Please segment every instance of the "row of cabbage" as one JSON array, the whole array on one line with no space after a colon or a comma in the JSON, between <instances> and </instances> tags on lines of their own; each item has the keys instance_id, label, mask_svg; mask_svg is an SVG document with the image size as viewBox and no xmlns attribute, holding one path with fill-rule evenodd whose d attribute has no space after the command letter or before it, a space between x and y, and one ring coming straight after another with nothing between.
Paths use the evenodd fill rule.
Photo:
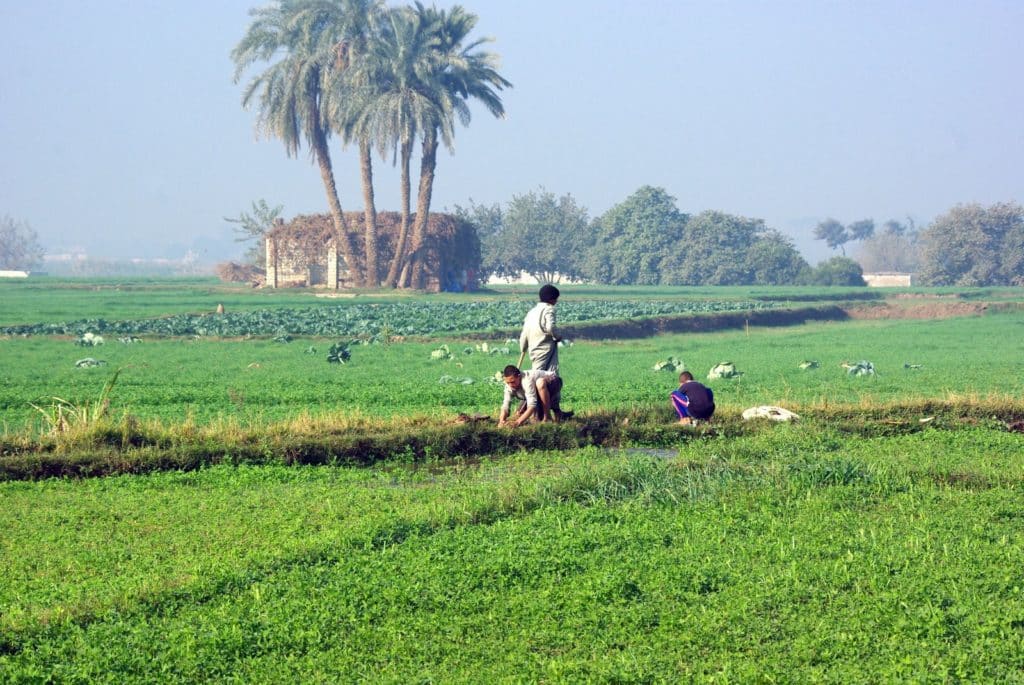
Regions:
<instances>
[{"instance_id":1,"label":"row of cabbage","mask_svg":"<svg viewBox=\"0 0 1024 685\"><path fill-rule=\"evenodd\" d=\"M445 333L506 330L518 327L531 304L522 302L490 301L486 302L448 303L417 302L333 305L302 308L273 308L222 314L187 314L136 320L109 321L104 319L84 319L67 322L0 327L0 335L82 335L87 332L112 335L205 336L269 336L285 334L316 336L426 336ZM559 322L566 323L630 319L672 315L735 312L771 309L772 303L729 301L611 301L596 300L560 303L558 309Z\"/></svg>"}]
</instances>

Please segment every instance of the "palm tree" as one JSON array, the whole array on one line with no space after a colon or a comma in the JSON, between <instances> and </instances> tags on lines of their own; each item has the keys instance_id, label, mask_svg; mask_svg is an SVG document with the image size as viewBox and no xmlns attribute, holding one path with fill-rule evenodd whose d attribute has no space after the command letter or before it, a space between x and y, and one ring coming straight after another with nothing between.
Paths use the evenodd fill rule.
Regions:
<instances>
[{"instance_id":1,"label":"palm tree","mask_svg":"<svg viewBox=\"0 0 1024 685\"><path fill-rule=\"evenodd\" d=\"M431 96L431 84L425 82L436 70L432 68L432 61L437 59L437 35L424 26L422 16L408 7L393 9L380 16L382 20L358 73L353 75L353 80L358 82L360 97L347 99L349 113L345 118L350 122L352 134L361 141L361 152L373 143L383 158L390 152L394 163L401 159L401 219L393 256L384 283L389 287L396 287L401 268L405 260L411 213L410 171L413 143L418 133L434 127L441 115Z\"/></svg>"},{"instance_id":2,"label":"palm tree","mask_svg":"<svg viewBox=\"0 0 1024 685\"><path fill-rule=\"evenodd\" d=\"M282 141L289 156L296 156L305 138L319 167L333 221L336 240L342 256L356 282L363 281L346 225L335 181L328 145L331 130L324 115L325 86L329 83L330 72L344 51L346 23L337 20L345 14L343 0L282 0L276 3L249 11L254 19L244 36L230 53L236 67L234 78L236 84L245 71L257 62L272 62L267 69L253 78L243 94L243 106L257 105L257 129Z\"/></svg>"},{"instance_id":3,"label":"palm tree","mask_svg":"<svg viewBox=\"0 0 1024 685\"><path fill-rule=\"evenodd\" d=\"M341 25L335 28L341 40L331 47L335 54L333 66L329 73L330 83L327 100L327 114L332 128L340 134L345 144L356 141L359 149L361 183L364 203L364 284L369 287L378 287L380 283L377 237L378 233L373 180L372 145L358 130L354 116L358 109L358 103L364 99L368 88L373 83L367 81L367 71L364 67L368 51L375 42L382 14L386 11L383 0L321 0L325 5L340 6L340 12L335 12Z\"/></svg>"},{"instance_id":4,"label":"palm tree","mask_svg":"<svg viewBox=\"0 0 1024 685\"><path fill-rule=\"evenodd\" d=\"M423 284L423 250L428 222L439 138L451 151L455 118L466 126L472 117L467 103L470 98L479 99L493 116L504 117L504 107L497 92L512 85L496 71L497 56L477 48L490 41L489 37L477 39L464 46L464 42L476 24L478 18L457 4L448 11L429 8L416 1L415 11L434 36L436 56L431 62L431 72L422 78L422 83L429 86L437 115L422 133L422 152L416 216L413 228L411 266L408 285L420 289Z\"/></svg>"}]
</instances>

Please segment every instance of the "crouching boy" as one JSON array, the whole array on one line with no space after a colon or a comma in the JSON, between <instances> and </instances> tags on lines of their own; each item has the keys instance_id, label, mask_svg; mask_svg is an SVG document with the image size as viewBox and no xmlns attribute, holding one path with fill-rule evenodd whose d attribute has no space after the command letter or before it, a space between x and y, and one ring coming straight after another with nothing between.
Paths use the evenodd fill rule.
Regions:
<instances>
[{"instance_id":1,"label":"crouching boy","mask_svg":"<svg viewBox=\"0 0 1024 685\"><path fill-rule=\"evenodd\" d=\"M544 371L532 369L524 372L514 365L508 365L503 369L504 392L503 401L499 415L498 425L516 427L521 426L532 418L540 421L551 420L552 402L557 398L561 388L561 380L554 371ZM520 400L515 414L509 416L513 399Z\"/></svg>"},{"instance_id":2,"label":"crouching boy","mask_svg":"<svg viewBox=\"0 0 1024 685\"><path fill-rule=\"evenodd\" d=\"M711 389L694 380L692 374L684 370L679 377L680 386L670 394L672 403L679 417L679 423L685 425L692 424L699 420L709 420L715 412L714 398Z\"/></svg>"}]
</instances>

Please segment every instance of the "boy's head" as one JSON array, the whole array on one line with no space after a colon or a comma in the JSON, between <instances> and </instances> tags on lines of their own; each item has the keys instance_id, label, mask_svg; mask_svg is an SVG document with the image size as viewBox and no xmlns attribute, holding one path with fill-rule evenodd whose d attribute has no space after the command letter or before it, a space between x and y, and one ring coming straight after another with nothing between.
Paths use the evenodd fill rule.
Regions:
<instances>
[{"instance_id":1,"label":"boy's head","mask_svg":"<svg viewBox=\"0 0 1024 685\"><path fill-rule=\"evenodd\" d=\"M560 296L560 291L553 284L546 284L539 289L539 300L548 304L554 305Z\"/></svg>"},{"instance_id":2,"label":"boy's head","mask_svg":"<svg viewBox=\"0 0 1024 685\"><path fill-rule=\"evenodd\" d=\"M679 376L679 383L681 384L686 382L693 381L694 379L693 375L688 371L682 371Z\"/></svg>"},{"instance_id":3,"label":"boy's head","mask_svg":"<svg viewBox=\"0 0 1024 685\"><path fill-rule=\"evenodd\" d=\"M514 365L507 365L502 372L503 380L505 384L514 389L518 389L521 385L522 381L522 372Z\"/></svg>"}]
</instances>

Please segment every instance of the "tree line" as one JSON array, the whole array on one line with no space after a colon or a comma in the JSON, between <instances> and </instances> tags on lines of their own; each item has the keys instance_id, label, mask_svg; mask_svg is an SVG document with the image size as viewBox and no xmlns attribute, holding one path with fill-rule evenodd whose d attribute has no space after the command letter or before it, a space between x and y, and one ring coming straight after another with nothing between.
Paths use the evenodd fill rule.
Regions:
<instances>
[{"instance_id":1,"label":"tree line","mask_svg":"<svg viewBox=\"0 0 1024 685\"><path fill-rule=\"evenodd\" d=\"M764 221L711 210L692 215L679 211L675 199L662 188L644 186L594 220L569 194L558 197L544 189L512 197L505 207L472 203L466 207L456 207L456 214L475 224L480 235L482 254L481 275L514 278L525 272L542 282L560 279L583 280L613 285L780 285L785 284L864 285L860 266L848 257L836 257L811 268L788 237L766 226Z\"/></svg>"},{"instance_id":2,"label":"tree line","mask_svg":"<svg viewBox=\"0 0 1024 685\"><path fill-rule=\"evenodd\" d=\"M662 188L644 186L600 216L592 219L570 194L560 196L543 189L515 196L505 204L456 206L454 213L478 227L482 250L481 277L517 278L523 271L539 281L581 280L614 285L864 285L864 271L914 272L920 285L1024 285L1024 208L1014 203L1000 203L987 208L977 204L958 205L921 230L912 219L886 221L878 232L873 219L861 219L846 226L832 217L818 223L813 235L843 253L811 267L787 236L767 226L764 221L711 210L691 215L678 210L675 199ZM846 255L845 244L858 243L854 258Z\"/></svg>"}]
</instances>

